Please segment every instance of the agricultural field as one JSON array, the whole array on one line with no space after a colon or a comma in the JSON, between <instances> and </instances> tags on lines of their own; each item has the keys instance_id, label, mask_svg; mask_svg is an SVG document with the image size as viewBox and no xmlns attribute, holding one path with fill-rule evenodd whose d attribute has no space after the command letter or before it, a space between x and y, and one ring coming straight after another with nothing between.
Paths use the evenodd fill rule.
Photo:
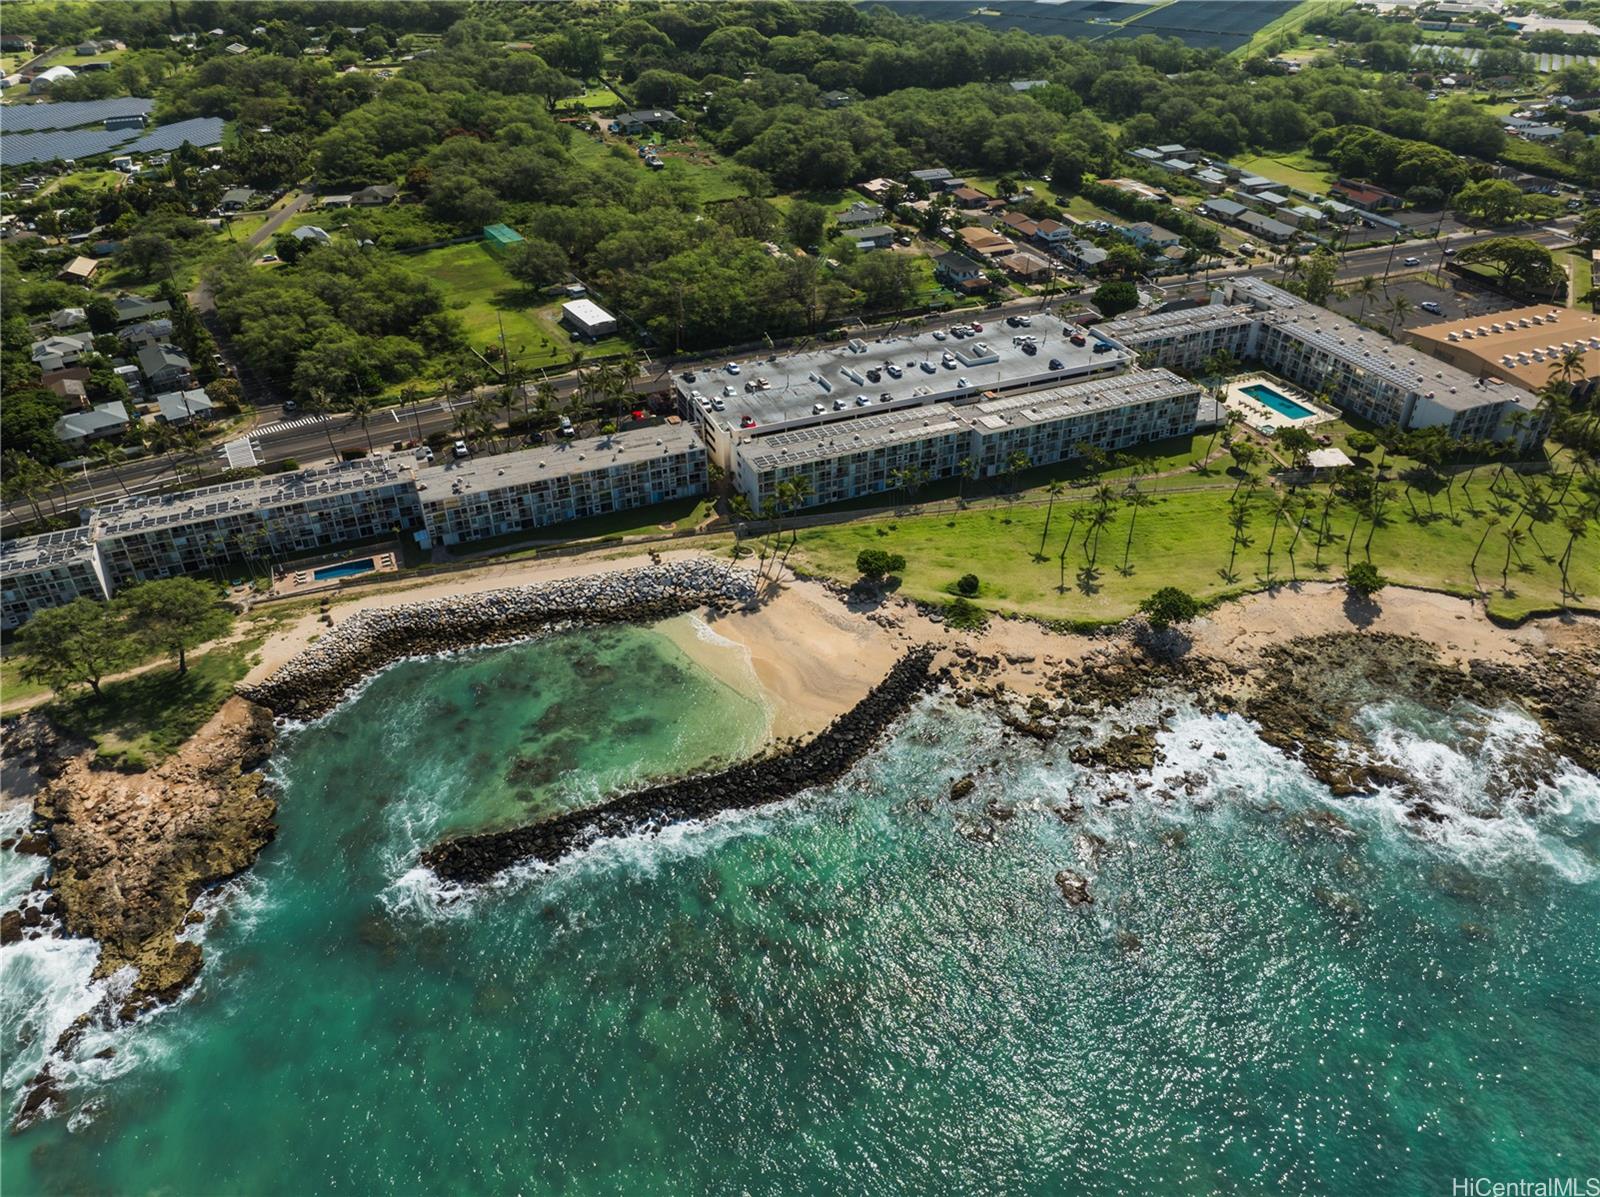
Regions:
<instances>
[{"instance_id":1,"label":"agricultural field","mask_svg":"<svg viewBox=\"0 0 1600 1197\"><path fill-rule=\"evenodd\" d=\"M977 23L996 30L1019 29L1032 34L1087 39L1136 37L1146 35L1179 38L1191 46L1237 50L1246 46L1268 25L1293 26L1308 13L1324 6L1330 0L1309 0L1304 5L1292 0L1063 0L1059 3L1036 0L992 0L976 8L941 0L896 0L888 6L897 13L934 20L957 20Z\"/></svg>"}]
</instances>

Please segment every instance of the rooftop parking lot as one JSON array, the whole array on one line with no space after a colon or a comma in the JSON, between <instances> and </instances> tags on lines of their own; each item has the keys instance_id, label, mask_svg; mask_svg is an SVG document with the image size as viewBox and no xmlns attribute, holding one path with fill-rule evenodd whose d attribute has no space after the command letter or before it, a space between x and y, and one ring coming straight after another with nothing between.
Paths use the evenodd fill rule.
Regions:
<instances>
[{"instance_id":1,"label":"rooftop parking lot","mask_svg":"<svg viewBox=\"0 0 1600 1197\"><path fill-rule=\"evenodd\" d=\"M676 375L674 385L685 412L728 430L777 430L866 410L890 410L990 391L1015 390L1116 371L1130 363L1131 355L1051 316L1008 316L966 325L852 341L824 349L737 361Z\"/></svg>"}]
</instances>

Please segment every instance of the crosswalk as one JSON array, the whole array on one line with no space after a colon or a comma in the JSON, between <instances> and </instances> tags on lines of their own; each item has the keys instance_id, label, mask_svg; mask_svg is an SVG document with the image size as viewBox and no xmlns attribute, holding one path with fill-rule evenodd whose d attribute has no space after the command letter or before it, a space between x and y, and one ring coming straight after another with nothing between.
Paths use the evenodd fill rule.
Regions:
<instances>
[{"instance_id":1,"label":"crosswalk","mask_svg":"<svg viewBox=\"0 0 1600 1197\"><path fill-rule=\"evenodd\" d=\"M259 427L250 433L250 437L260 437L294 429L325 423L330 417L320 415L299 417L295 419L277 422Z\"/></svg>"}]
</instances>

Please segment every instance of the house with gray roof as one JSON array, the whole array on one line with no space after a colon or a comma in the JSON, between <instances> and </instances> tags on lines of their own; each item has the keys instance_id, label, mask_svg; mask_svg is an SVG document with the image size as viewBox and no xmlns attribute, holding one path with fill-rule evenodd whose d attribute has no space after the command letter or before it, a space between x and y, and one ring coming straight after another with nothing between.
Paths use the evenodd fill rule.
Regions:
<instances>
[{"instance_id":1,"label":"house with gray roof","mask_svg":"<svg viewBox=\"0 0 1600 1197\"><path fill-rule=\"evenodd\" d=\"M76 412L60 417L54 424L55 435L63 442L70 445L80 444L122 434L130 424L125 406L119 401L99 404L86 411Z\"/></svg>"},{"instance_id":2,"label":"house with gray roof","mask_svg":"<svg viewBox=\"0 0 1600 1197\"><path fill-rule=\"evenodd\" d=\"M189 377L192 369L190 361L182 352L167 343L142 347L136 355L137 364L149 387L156 392L166 389L172 389Z\"/></svg>"},{"instance_id":3,"label":"house with gray roof","mask_svg":"<svg viewBox=\"0 0 1600 1197\"><path fill-rule=\"evenodd\" d=\"M159 410L157 419L171 425L183 425L195 420L205 420L212 417L215 405L203 388L164 392L156 397Z\"/></svg>"}]
</instances>

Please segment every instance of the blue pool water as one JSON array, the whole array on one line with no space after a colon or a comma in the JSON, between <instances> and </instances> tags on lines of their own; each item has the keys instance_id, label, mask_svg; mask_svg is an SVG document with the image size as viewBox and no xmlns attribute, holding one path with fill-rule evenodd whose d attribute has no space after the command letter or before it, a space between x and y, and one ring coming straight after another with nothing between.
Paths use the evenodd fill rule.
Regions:
<instances>
[{"instance_id":1,"label":"blue pool water","mask_svg":"<svg viewBox=\"0 0 1600 1197\"><path fill-rule=\"evenodd\" d=\"M371 571L375 568L374 559L367 558L313 570L313 580L324 580L351 576Z\"/></svg>"},{"instance_id":2,"label":"blue pool water","mask_svg":"<svg viewBox=\"0 0 1600 1197\"><path fill-rule=\"evenodd\" d=\"M1264 384L1252 384L1241 388L1242 393L1256 400L1277 413L1291 419L1300 419L1314 415L1314 411L1287 398Z\"/></svg>"}]
</instances>

